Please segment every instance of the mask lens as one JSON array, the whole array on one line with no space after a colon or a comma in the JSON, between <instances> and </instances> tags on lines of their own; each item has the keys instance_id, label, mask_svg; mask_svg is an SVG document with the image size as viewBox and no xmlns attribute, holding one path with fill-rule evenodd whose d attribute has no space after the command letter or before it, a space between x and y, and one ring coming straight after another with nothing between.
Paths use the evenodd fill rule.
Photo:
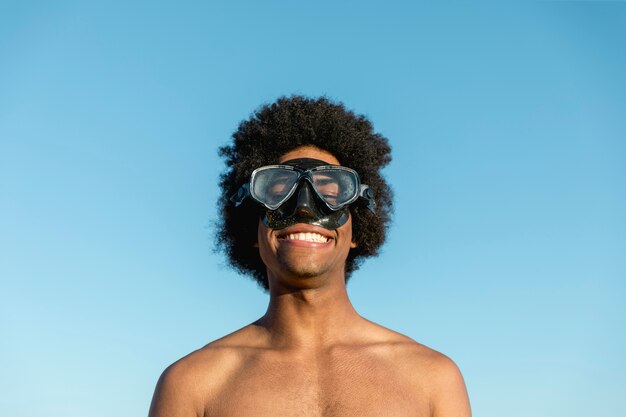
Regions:
<instances>
[{"instance_id":1,"label":"mask lens","mask_svg":"<svg viewBox=\"0 0 626 417\"><path fill-rule=\"evenodd\" d=\"M299 178L299 174L297 171L280 168L270 168L263 170L257 171L254 176L252 182L251 193L254 198L272 209L278 208L291 194Z\"/></svg>"},{"instance_id":2,"label":"mask lens","mask_svg":"<svg viewBox=\"0 0 626 417\"><path fill-rule=\"evenodd\" d=\"M322 199L333 208L338 208L354 200L357 196L358 179L355 174L349 171L340 169L323 169L321 170L311 171L311 178L315 189Z\"/></svg>"}]
</instances>

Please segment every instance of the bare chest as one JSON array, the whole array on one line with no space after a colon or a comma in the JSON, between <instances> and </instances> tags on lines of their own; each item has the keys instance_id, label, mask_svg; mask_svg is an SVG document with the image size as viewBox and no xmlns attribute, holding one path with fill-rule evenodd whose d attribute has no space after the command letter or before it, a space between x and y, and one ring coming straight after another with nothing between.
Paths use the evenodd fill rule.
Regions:
<instances>
[{"instance_id":1,"label":"bare chest","mask_svg":"<svg viewBox=\"0 0 626 417\"><path fill-rule=\"evenodd\" d=\"M263 417L267 416L302 417L343 417L354 416L425 417L430 415L428 399L419 385L399 364L373 358L363 357L353 358L340 355L336 357L324 357L295 360L269 360L265 358L257 358L248 362L224 384L217 395L207 403L205 417L244 417L248 416Z\"/></svg>"}]
</instances>

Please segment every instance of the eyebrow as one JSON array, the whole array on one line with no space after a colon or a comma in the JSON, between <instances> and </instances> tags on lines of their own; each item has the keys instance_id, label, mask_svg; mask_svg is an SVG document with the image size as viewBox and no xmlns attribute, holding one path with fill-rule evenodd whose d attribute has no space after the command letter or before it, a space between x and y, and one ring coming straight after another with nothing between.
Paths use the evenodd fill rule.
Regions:
<instances>
[{"instance_id":1,"label":"eyebrow","mask_svg":"<svg viewBox=\"0 0 626 417\"><path fill-rule=\"evenodd\" d=\"M327 178L317 179L315 179L315 183L317 184L324 185L332 183L337 183L337 182L333 177L329 176Z\"/></svg>"}]
</instances>

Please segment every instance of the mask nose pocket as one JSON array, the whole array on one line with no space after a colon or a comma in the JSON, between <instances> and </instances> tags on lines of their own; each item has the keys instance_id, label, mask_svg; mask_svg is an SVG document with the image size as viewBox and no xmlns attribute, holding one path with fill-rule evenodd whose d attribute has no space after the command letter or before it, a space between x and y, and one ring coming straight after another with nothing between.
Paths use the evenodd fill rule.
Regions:
<instances>
[{"instance_id":1,"label":"mask nose pocket","mask_svg":"<svg viewBox=\"0 0 626 417\"><path fill-rule=\"evenodd\" d=\"M319 213L319 209L315 200L315 196L313 190L312 192L311 185L307 183L309 182L303 181L299 188L296 192L295 210L295 214L302 217L311 218L319 217L321 213Z\"/></svg>"}]
</instances>

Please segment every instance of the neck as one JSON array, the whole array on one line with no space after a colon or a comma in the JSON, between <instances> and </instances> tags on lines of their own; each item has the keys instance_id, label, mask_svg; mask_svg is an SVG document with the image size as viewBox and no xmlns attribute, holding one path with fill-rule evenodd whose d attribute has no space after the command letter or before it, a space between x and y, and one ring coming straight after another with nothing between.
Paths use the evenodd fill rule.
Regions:
<instances>
[{"instance_id":1,"label":"neck","mask_svg":"<svg viewBox=\"0 0 626 417\"><path fill-rule=\"evenodd\" d=\"M256 323L266 329L270 336L272 345L288 348L318 348L341 342L348 336L346 329L354 329L357 323L363 320L354 309L348 297L344 281L336 284L316 288L298 289L270 288L270 300L267 313Z\"/></svg>"}]
</instances>

